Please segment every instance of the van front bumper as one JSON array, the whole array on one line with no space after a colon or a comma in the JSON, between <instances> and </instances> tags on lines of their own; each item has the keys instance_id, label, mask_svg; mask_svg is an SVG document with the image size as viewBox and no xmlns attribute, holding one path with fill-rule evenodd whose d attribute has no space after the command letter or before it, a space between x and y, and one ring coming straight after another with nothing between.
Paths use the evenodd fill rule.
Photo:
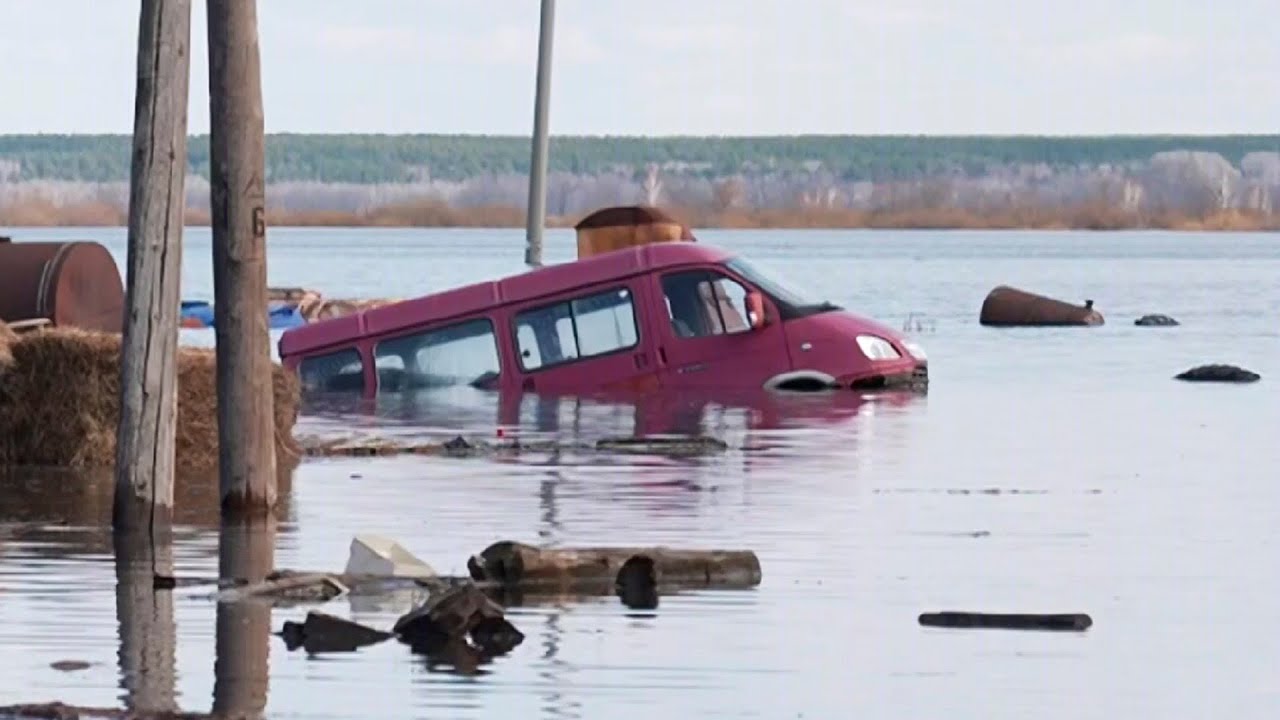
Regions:
<instances>
[{"instance_id":1,"label":"van front bumper","mask_svg":"<svg viewBox=\"0 0 1280 720\"><path fill-rule=\"evenodd\" d=\"M838 379L838 386L856 390L894 389L921 392L927 392L929 383L928 362L916 362L907 364L899 363L884 363L885 367L873 368L868 372L853 376L848 376Z\"/></svg>"}]
</instances>

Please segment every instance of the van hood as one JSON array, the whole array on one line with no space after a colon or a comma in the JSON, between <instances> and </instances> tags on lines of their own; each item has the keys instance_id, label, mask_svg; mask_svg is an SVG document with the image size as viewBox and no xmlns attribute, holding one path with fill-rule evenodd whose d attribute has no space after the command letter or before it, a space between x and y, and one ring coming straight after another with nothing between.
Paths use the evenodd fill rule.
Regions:
<instances>
[{"instance_id":1,"label":"van hood","mask_svg":"<svg viewBox=\"0 0 1280 720\"><path fill-rule=\"evenodd\" d=\"M787 326L803 327L807 334L816 339L852 338L860 334L877 336L889 341L903 351L906 338L903 334L881 323L845 310L837 310L788 321Z\"/></svg>"}]
</instances>

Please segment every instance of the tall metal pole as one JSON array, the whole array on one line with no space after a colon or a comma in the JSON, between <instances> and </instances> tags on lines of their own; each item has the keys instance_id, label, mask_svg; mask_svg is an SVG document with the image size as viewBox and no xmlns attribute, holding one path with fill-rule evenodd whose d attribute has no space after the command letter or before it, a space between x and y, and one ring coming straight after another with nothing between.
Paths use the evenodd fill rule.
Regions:
<instances>
[{"instance_id":1,"label":"tall metal pole","mask_svg":"<svg viewBox=\"0 0 1280 720\"><path fill-rule=\"evenodd\" d=\"M209 58L211 195L218 410L220 483L223 515L264 515L277 503L273 380L267 313L268 302L265 248L264 129L256 0L207 0Z\"/></svg>"},{"instance_id":2,"label":"tall metal pole","mask_svg":"<svg viewBox=\"0 0 1280 720\"><path fill-rule=\"evenodd\" d=\"M174 497L175 433L177 410L177 360L183 223L185 204L184 184L187 167L187 137L190 37L190 0L142 0L139 28L127 248L127 306L122 345L120 414L117 428L116 483L113 523L117 529L162 530L171 520Z\"/></svg>"},{"instance_id":3,"label":"tall metal pole","mask_svg":"<svg viewBox=\"0 0 1280 720\"><path fill-rule=\"evenodd\" d=\"M543 230L545 224L547 159L549 148L548 121L555 0L542 0L535 100L535 113L529 183L529 193L527 215L527 232L526 265L537 266L542 264Z\"/></svg>"}]
</instances>

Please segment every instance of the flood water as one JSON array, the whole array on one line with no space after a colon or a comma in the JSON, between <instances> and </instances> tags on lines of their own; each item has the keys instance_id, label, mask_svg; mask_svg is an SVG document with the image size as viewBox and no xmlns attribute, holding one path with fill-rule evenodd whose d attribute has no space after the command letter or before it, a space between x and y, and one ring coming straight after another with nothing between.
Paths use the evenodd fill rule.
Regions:
<instances>
[{"instance_id":1,"label":"flood water","mask_svg":"<svg viewBox=\"0 0 1280 720\"><path fill-rule=\"evenodd\" d=\"M928 397L876 396L753 407L715 406L677 410L681 426L726 440L729 452L702 458L539 454L501 460L426 458L307 460L294 472L275 537L275 567L341 570L353 534L370 531L394 537L442 573L464 574L466 558L499 538L555 545L648 544L755 549L764 570L759 588L665 596L657 610L638 614L611 597L512 608L508 618L527 635L523 644L476 675L441 672L393 641L350 654L309 657L269 637L267 664L240 678L273 718L511 717L548 718L714 717L757 718L1270 718L1280 706L1280 573L1274 560L1280 504L1280 238L1274 235L702 231L700 239L742 252L832 301L900 328L908 320L931 357ZM118 575L109 531L110 477L62 478L0 473L0 704L56 700L99 707L160 700L201 712L214 705L219 625L214 601L182 588L152 613L139 674L137 613L117 606ZM521 231L274 229L269 250L270 283L314 287L331 296L406 296L522 270ZM977 325L978 308L989 289L1004 282L1076 302L1092 298L1109 323L1097 328L996 330ZM526 397L521 416L525 430L573 440L634 432L635 407ZM211 487L189 479L178 488L177 574L216 576L219 539ZM304 417L299 434L396 424L399 433L492 435L498 409L479 398L426 418ZM917 625L921 611L1089 612L1095 624L1086 633L938 630ZM212 298L208 231L192 228L185 253L184 297ZM1242 365L1264 376L1252 385L1195 385L1172 380L1183 369L1215 361ZM340 598L317 608L386 629L409 607L410 598L375 606ZM124 260L124 230L14 230L14 239L99 238ZM549 234L546 261L568 260L574 249L570 232ZM1173 315L1179 328L1138 328L1131 321L1146 312ZM270 629L305 616L306 607L271 610ZM50 667L63 659L91 663L72 673ZM211 343L206 331L187 331L188 342Z\"/></svg>"}]
</instances>

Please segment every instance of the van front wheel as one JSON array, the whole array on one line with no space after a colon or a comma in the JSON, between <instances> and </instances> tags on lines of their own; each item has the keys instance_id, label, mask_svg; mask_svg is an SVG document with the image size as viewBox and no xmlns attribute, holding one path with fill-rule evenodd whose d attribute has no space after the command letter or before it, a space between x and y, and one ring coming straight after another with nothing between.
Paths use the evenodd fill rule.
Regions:
<instances>
[{"instance_id":1,"label":"van front wheel","mask_svg":"<svg viewBox=\"0 0 1280 720\"><path fill-rule=\"evenodd\" d=\"M791 392L820 392L838 388L835 378L827 374L810 370L804 370L778 374L764 383L765 390Z\"/></svg>"}]
</instances>

